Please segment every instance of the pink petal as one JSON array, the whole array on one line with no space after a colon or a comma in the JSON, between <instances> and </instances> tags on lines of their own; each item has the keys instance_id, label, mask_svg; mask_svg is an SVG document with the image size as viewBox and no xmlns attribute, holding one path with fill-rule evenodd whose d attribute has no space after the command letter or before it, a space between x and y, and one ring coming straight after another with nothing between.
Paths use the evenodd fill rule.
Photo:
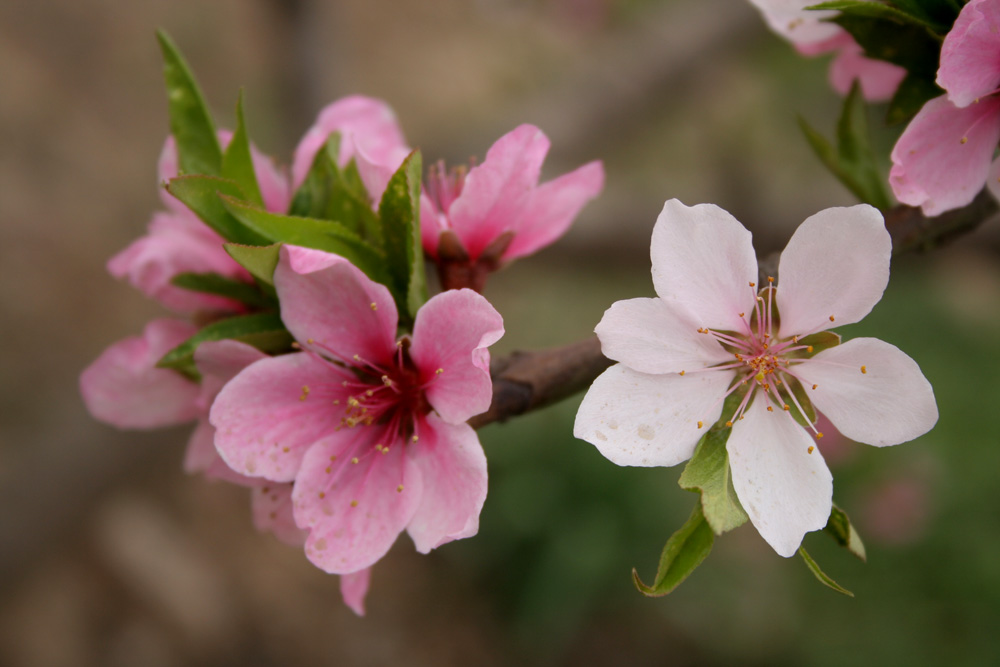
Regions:
<instances>
[{"instance_id":1,"label":"pink petal","mask_svg":"<svg viewBox=\"0 0 1000 667\"><path fill-rule=\"evenodd\" d=\"M251 157L253 162L255 174L261 194L265 208L269 211L277 213L284 213L289 209L292 195L287 175L284 171L277 168L271 158L258 151L255 146L251 145Z\"/></svg>"},{"instance_id":2,"label":"pink petal","mask_svg":"<svg viewBox=\"0 0 1000 667\"><path fill-rule=\"evenodd\" d=\"M886 101L892 98L907 73L905 69L890 63L865 57L863 48L851 39L849 44L843 47L830 66L829 75L831 86L842 95L847 95L854 81L858 79L863 97L870 102Z\"/></svg>"},{"instance_id":3,"label":"pink petal","mask_svg":"<svg viewBox=\"0 0 1000 667\"><path fill-rule=\"evenodd\" d=\"M292 484L273 484L259 485L252 489L251 501L254 526L259 532L269 532L275 535L281 542L294 546L301 546L305 544L308 532L299 528L295 523L293 513Z\"/></svg>"},{"instance_id":4,"label":"pink petal","mask_svg":"<svg viewBox=\"0 0 1000 667\"><path fill-rule=\"evenodd\" d=\"M320 113L315 124L309 129L295 150L292 170L294 190L299 188L304 180L320 147L325 143L331 133L337 132L342 135L337 164L344 166L357 152L358 147L363 148L370 157L380 163L391 163L396 160L397 166L409 151L395 115L389 106L381 100L356 95L343 98L324 108Z\"/></svg>"},{"instance_id":5,"label":"pink petal","mask_svg":"<svg viewBox=\"0 0 1000 667\"><path fill-rule=\"evenodd\" d=\"M203 342L195 350L194 359L198 369L202 376L201 387L201 404L207 414L212 402L223 386L249 365L269 356L252 346L235 340L226 340Z\"/></svg>"},{"instance_id":6,"label":"pink petal","mask_svg":"<svg viewBox=\"0 0 1000 667\"><path fill-rule=\"evenodd\" d=\"M195 429L189 439L183 464L185 472L190 474L204 473L207 478L227 481L243 486L252 486L257 480L239 474L232 470L221 458L214 444L215 430L206 417L198 421Z\"/></svg>"},{"instance_id":7,"label":"pink petal","mask_svg":"<svg viewBox=\"0 0 1000 667\"><path fill-rule=\"evenodd\" d=\"M359 175L372 203L376 209L392 176L399 167L399 164L387 164L379 163L368 157L364 150L358 150L355 159Z\"/></svg>"},{"instance_id":8,"label":"pink petal","mask_svg":"<svg viewBox=\"0 0 1000 667\"><path fill-rule=\"evenodd\" d=\"M172 135L168 135L161 150L158 161L158 181L160 197L163 202L172 213L184 215L192 215L189 209L166 190L163 186L172 179L179 175L179 162L175 139Z\"/></svg>"},{"instance_id":9,"label":"pink petal","mask_svg":"<svg viewBox=\"0 0 1000 667\"><path fill-rule=\"evenodd\" d=\"M690 458L698 441L721 414L723 397L734 376L733 371L718 371L687 374L648 375L634 371L621 364L616 364L600 375L587 392L576 416L574 436L592 443L609 461L624 466L672 466Z\"/></svg>"},{"instance_id":10,"label":"pink petal","mask_svg":"<svg viewBox=\"0 0 1000 667\"><path fill-rule=\"evenodd\" d=\"M450 223L473 260L494 240L507 230L516 231L517 226L537 184L542 163L549 148L549 141L539 128L527 124L519 126L496 141L489 150L483 162L469 171L462 192L449 209Z\"/></svg>"},{"instance_id":11,"label":"pink petal","mask_svg":"<svg viewBox=\"0 0 1000 667\"><path fill-rule=\"evenodd\" d=\"M836 36L842 29L835 24L822 21L822 19L838 16L838 12L826 10L822 11L805 10L807 6L818 4L812 0L750 0L761 12L770 29L796 44L807 44L824 41Z\"/></svg>"},{"instance_id":12,"label":"pink petal","mask_svg":"<svg viewBox=\"0 0 1000 667\"><path fill-rule=\"evenodd\" d=\"M504 332L502 317L484 297L469 289L447 291L436 295L421 307L415 319L410 356L421 373L421 383L428 383L425 394L431 405L446 422L457 424L487 410L492 399L492 383L489 371L490 356L487 348L501 338Z\"/></svg>"},{"instance_id":13,"label":"pink petal","mask_svg":"<svg viewBox=\"0 0 1000 667\"><path fill-rule=\"evenodd\" d=\"M418 509L406 528L419 552L425 553L447 542L475 535L478 530L480 513L487 494L487 467L486 458L475 431L466 424L447 424L431 413L420 425L419 441L407 450L420 471L423 482L423 493Z\"/></svg>"},{"instance_id":14,"label":"pink petal","mask_svg":"<svg viewBox=\"0 0 1000 667\"><path fill-rule=\"evenodd\" d=\"M987 97L962 109L955 107L944 95L927 102L906 128L892 151L893 166L890 172L890 183L896 197L903 203L921 207L926 215L932 216L969 204L982 188L1000 136L1000 97Z\"/></svg>"},{"instance_id":15,"label":"pink petal","mask_svg":"<svg viewBox=\"0 0 1000 667\"><path fill-rule=\"evenodd\" d=\"M411 520L420 504L423 493L422 480L419 467L404 451L406 445L400 442L389 443L386 455L374 449L379 431L370 427L351 430L354 441L339 440L321 443L307 451L293 490L296 524L310 530L305 549L308 559L328 573L348 574L373 565L388 551L398 535Z\"/></svg>"},{"instance_id":16,"label":"pink petal","mask_svg":"<svg viewBox=\"0 0 1000 667\"><path fill-rule=\"evenodd\" d=\"M159 319L149 322L141 336L127 338L110 346L80 375L80 388L83 399L92 417L121 428L149 429L182 423L197 418L199 411L196 402L200 386L175 371L154 366L162 356L198 331L194 325L182 320Z\"/></svg>"},{"instance_id":17,"label":"pink petal","mask_svg":"<svg viewBox=\"0 0 1000 667\"><path fill-rule=\"evenodd\" d=\"M895 445L915 438L929 431L937 421L938 413L932 387L912 359L893 345L874 338L858 338L817 354L812 360L794 367L793 371L802 380L815 407L824 414L843 435L856 441L878 446Z\"/></svg>"},{"instance_id":18,"label":"pink petal","mask_svg":"<svg viewBox=\"0 0 1000 667\"><path fill-rule=\"evenodd\" d=\"M371 568L366 568L357 572L348 574L342 574L340 577L340 588L343 600L346 605L359 616L365 616L365 611L364 602L369 588L371 572Z\"/></svg>"},{"instance_id":19,"label":"pink petal","mask_svg":"<svg viewBox=\"0 0 1000 667\"><path fill-rule=\"evenodd\" d=\"M812 215L801 224L790 239L780 258L776 299L781 318L778 338L808 334L838 326L857 322L864 318L881 298L889 279L889 269L892 246L881 215L876 208L863 204L850 207L829 208Z\"/></svg>"},{"instance_id":20,"label":"pink petal","mask_svg":"<svg viewBox=\"0 0 1000 667\"><path fill-rule=\"evenodd\" d=\"M554 242L565 233L583 206L600 193L604 184L604 172L602 162L596 161L584 165L576 170L541 185L535 189L527 206L521 216L516 235L503 255L504 259L509 260L528 255Z\"/></svg>"},{"instance_id":21,"label":"pink petal","mask_svg":"<svg viewBox=\"0 0 1000 667\"><path fill-rule=\"evenodd\" d=\"M212 405L209 419L217 430L215 443L222 457L231 468L241 474L278 481L294 480L306 450L324 437L334 437L342 418L348 390L340 384L353 375L308 353L302 352L264 359L247 367L223 388Z\"/></svg>"},{"instance_id":22,"label":"pink petal","mask_svg":"<svg viewBox=\"0 0 1000 667\"><path fill-rule=\"evenodd\" d=\"M606 357L625 364L637 372L659 374L698 369L732 360L732 355L724 350L714 338L697 332L698 327L686 320L658 298L637 298L615 302L607 311L595 330L601 342L602 352Z\"/></svg>"},{"instance_id":23,"label":"pink petal","mask_svg":"<svg viewBox=\"0 0 1000 667\"><path fill-rule=\"evenodd\" d=\"M355 355L372 364L387 365L395 352L397 313L391 294L386 287L372 281L344 258L317 250L286 245L281 248L280 260L274 274L274 281L281 305L281 318L296 340L308 347L312 346L325 355L332 355L343 361L351 361Z\"/></svg>"},{"instance_id":24,"label":"pink petal","mask_svg":"<svg viewBox=\"0 0 1000 667\"><path fill-rule=\"evenodd\" d=\"M423 248L426 254L432 258L436 259L438 255L438 248L441 233L450 227L446 216L437 210L431 199L426 193L422 191L420 199L420 215L421 237Z\"/></svg>"},{"instance_id":25,"label":"pink petal","mask_svg":"<svg viewBox=\"0 0 1000 667\"><path fill-rule=\"evenodd\" d=\"M757 263L752 244L752 235L729 213L714 205L704 204L688 207L673 198L666 202L653 230L651 247L652 275L656 292L667 305L687 315L697 326L720 330L743 331L744 325L739 313L751 313L757 289L749 284L757 282Z\"/></svg>"},{"instance_id":26,"label":"pink petal","mask_svg":"<svg viewBox=\"0 0 1000 667\"><path fill-rule=\"evenodd\" d=\"M957 107L965 107L981 98L995 92L1000 84L1000 4L995 0L973 0L964 6L942 45L937 80L938 85L947 91L949 100Z\"/></svg>"},{"instance_id":27,"label":"pink petal","mask_svg":"<svg viewBox=\"0 0 1000 667\"><path fill-rule=\"evenodd\" d=\"M744 419L736 422L727 445L734 488L752 523L767 543L781 556L789 557L795 554L805 534L823 528L828 521L832 504L832 476L819 450L807 432L782 410L766 412L766 398L758 394L744 414Z\"/></svg>"}]
</instances>

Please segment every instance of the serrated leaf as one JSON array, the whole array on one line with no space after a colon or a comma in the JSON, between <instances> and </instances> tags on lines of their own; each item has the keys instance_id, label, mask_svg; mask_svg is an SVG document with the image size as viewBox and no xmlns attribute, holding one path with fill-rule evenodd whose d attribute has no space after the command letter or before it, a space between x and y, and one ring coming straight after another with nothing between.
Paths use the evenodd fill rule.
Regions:
<instances>
[{"instance_id":1,"label":"serrated leaf","mask_svg":"<svg viewBox=\"0 0 1000 667\"><path fill-rule=\"evenodd\" d=\"M833 505L830 517L824 530L834 538L841 546L845 547L853 554L861 560L866 562L866 550L860 537L846 513L835 505Z\"/></svg>"},{"instance_id":2,"label":"serrated leaf","mask_svg":"<svg viewBox=\"0 0 1000 667\"><path fill-rule=\"evenodd\" d=\"M899 85L890 102L886 115L886 124L899 124L910 121L928 100L944 94L944 92L933 79L913 74L908 74Z\"/></svg>"},{"instance_id":3,"label":"serrated leaf","mask_svg":"<svg viewBox=\"0 0 1000 667\"><path fill-rule=\"evenodd\" d=\"M247 283L222 276L216 273L181 273L171 278L171 284L189 290L207 294L211 294L232 299L253 307L260 308L276 304L255 286Z\"/></svg>"},{"instance_id":4,"label":"serrated leaf","mask_svg":"<svg viewBox=\"0 0 1000 667\"><path fill-rule=\"evenodd\" d=\"M697 503L689 518L682 527L669 538L662 552L653 586L645 585L634 568L632 572L634 584L641 593L648 597L659 597L669 594L693 572L705 559L711 550L715 536L702 513L701 503Z\"/></svg>"},{"instance_id":5,"label":"serrated leaf","mask_svg":"<svg viewBox=\"0 0 1000 667\"><path fill-rule=\"evenodd\" d=\"M236 182L218 177L199 175L190 175L172 179L167 185L167 190L195 213L203 221L228 241L248 245L268 245L270 241L232 216L226 209L218 195L223 195L245 200L245 194Z\"/></svg>"},{"instance_id":6,"label":"serrated leaf","mask_svg":"<svg viewBox=\"0 0 1000 667\"><path fill-rule=\"evenodd\" d=\"M414 151L404 161L391 178L379 204L378 217L381 227L387 264L391 282L389 286L397 301L401 320L412 322L418 309L427 300L427 291L420 232L419 209L422 165L420 151Z\"/></svg>"},{"instance_id":7,"label":"serrated leaf","mask_svg":"<svg viewBox=\"0 0 1000 667\"><path fill-rule=\"evenodd\" d=\"M281 243L261 247L231 243L227 243L223 245L227 252L235 261L248 270L252 276L262 284L271 288L273 293L273 274L279 260Z\"/></svg>"},{"instance_id":8,"label":"serrated leaf","mask_svg":"<svg viewBox=\"0 0 1000 667\"><path fill-rule=\"evenodd\" d=\"M850 591L840 585L825 573L822 570L813 558L805 551L804 547L800 546L798 552L806 564L817 580L835 591L853 598L854 594Z\"/></svg>"},{"instance_id":9,"label":"serrated leaf","mask_svg":"<svg viewBox=\"0 0 1000 667\"><path fill-rule=\"evenodd\" d=\"M900 66L912 73L934 78L938 65L938 59L941 46L941 39L925 26L909 23L900 23L899 20L843 13L830 20L846 30L862 47L867 57L892 63Z\"/></svg>"},{"instance_id":10,"label":"serrated leaf","mask_svg":"<svg viewBox=\"0 0 1000 667\"><path fill-rule=\"evenodd\" d=\"M222 177L235 182L246 196L247 200L259 206L263 206L263 201L256 176L245 122L243 104L243 93L241 89L236 108L237 127L223 155L221 173Z\"/></svg>"},{"instance_id":11,"label":"serrated leaf","mask_svg":"<svg viewBox=\"0 0 1000 667\"><path fill-rule=\"evenodd\" d=\"M743 524L748 520L748 516L740 503L732 483L726 443L732 428L720 427L712 427L702 438L679 478L679 486L687 490L700 492L702 513L714 533L720 535Z\"/></svg>"},{"instance_id":12,"label":"serrated leaf","mask_svg":"<svg viewBox=\"0 0 1000 667\"><path fill-rule=\"evenodd\" d=\"M179 173L217 175L221 173L222 153L211 116L200 90L187 64L168 35L163 30L156 32L164 60L164 75L168 96L171 132L177 142Z\"/></svg>"},{"instance_id":13,"label":"serrated leaf","mask_svg":"<svg viewBox=\"0 0 1000 667\"><path fill-rule=\"evenodd\" d=\"M203 328L187 340L165 354L157 363L158 367L175 369L189 375L198 375L193 355L198 346L204 342L231 339L250 344L264 352L275 353L289 350L293 339L284 326L278 313L259 313L232 317L212 323Z\"/></svg>"},{"instance_id":14,"label":"serrated leaf","mask_svg":"<svg viewBox=\"0 0 1000 667\"><path fill-rule=\"evenodd\" d=\"M275 214L226 196L220 196L227 211L245 225L273 242L285 243L313 248L340 255L362 270L368 277L377 282L386 283L389 279L384 255L361 239L339 222Z\"/></svg>"}]
</instances>

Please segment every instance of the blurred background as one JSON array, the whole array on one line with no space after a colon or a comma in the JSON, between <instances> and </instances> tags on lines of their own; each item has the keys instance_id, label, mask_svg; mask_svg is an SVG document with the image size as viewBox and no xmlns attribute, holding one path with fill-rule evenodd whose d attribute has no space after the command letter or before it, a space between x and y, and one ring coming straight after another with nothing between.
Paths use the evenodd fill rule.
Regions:
<instances>
[{"instance_id":1,"label":"blurred background","mask_svg":"<svg viewBox=\"0 0 1000 667\"><path fill-rule=\"evenodd\" d=\"M169 125L154 29L164 27L184 51L221 125L231 126L238 89L245 86L250 133L259 147L284 163L322 105L350 92L382 97L394 107L409 141L431 159L463 162L522 121L538 124L553 140L545 180L592 159L604 160L608 185L561 243L494 276L485 293L506 318L507 332L495 354L572 342L588 335L613 300L650 294L648 235L665 198L720 204L751 228L760 254L780 249L798 222L821 208L855 202L812 156L796 125L797 113L830 134L841 102L827 86L825 59L805 60L768 31L748 3L729 0L441 0L417 4L379 0L142 0L11 0L0 4L0 630L0 666L661 664L690 665L989 664L1000 646L999 440L995 418L1000 401L1000 238L995 220L946 249L896 259L886 297L868 319L842 333L883 337L914 356L936 389L941 416L937 429L915 442L881 451L827 437L825 453L835 476L835 501L851 515L867 544L870 562L862 564L819 533L805 543L827 572L858 596L850 600L820 586L800 561L778 558L748 524L719 540L709 559L670 597L646 600L631 587L631 567L651 581L664 540L687 518L696 497L676 487L679 469L619 469L570 434L577 399L481 432L492 478L479 535L420 557L404 535L375 570L365 619L342 606L337 579L311 566L300 552L252 529L246 490L183 475L181 462L189 428L128 434L91 420L77 395L77 375L111 342L136 333L162 310L104 272L106 260L139 235L157 207L156 159ZM899 129L883 129L877 106L870 114L885 155Z\"/></svg>"}]
</instances>

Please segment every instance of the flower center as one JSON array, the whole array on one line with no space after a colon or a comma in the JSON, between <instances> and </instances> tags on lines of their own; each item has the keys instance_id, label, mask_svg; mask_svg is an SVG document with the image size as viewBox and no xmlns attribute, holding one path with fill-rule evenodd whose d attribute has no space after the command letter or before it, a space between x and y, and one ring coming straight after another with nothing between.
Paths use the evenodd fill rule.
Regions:
<instances>
[{"instance_id":1,"label":"flower center","mask_svg":"<svg viewBox=\"0 0 1000 667\"><path fill-rule=\"evenodd\" d=\"M428 196L438 211L446 218L452 204L460 195L464 187L465 180L469 170L475 164L470 160L470 166L461 165L448 169L443 159L429 166L424 185Z\"/></svg>"}]
</instances>

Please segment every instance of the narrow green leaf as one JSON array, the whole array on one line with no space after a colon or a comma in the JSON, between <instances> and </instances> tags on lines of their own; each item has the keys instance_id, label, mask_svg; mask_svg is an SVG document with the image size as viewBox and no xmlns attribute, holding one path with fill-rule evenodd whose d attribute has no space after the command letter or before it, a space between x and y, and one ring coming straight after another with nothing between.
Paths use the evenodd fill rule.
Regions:
<instances>
[{"instance_id":1,"label":"narrow green leaf","mask_svg":"<svg viewBox=\"0 0 1000 667\"><path fill-rule=\"evenodd\" d=\"M366 273L373 280L384 284L389 279L384 256L339 222L274 214L227 196L220 196L227 211L245 225L272 242L280 242L323 250L342 256Z\"/></svg>"},{"instance_id":2,"label":"narrow green leaf","mask_svg":"<svg viewBox=\"0 0 1000 667\"><path fill-rule=\"evenodd\" d=\"M245 195L239 185L233 181L217 177L198 175L191 175L172 179L167 186L167 190L192 210L208 225L228 241L250 245L267 245L270 241L232 216L226 209L218 195L225 195L239 199L245 199Z\"/></svg>"},{"instance_id":3,"label":"narrow green leaf","mask_svg":"<svg viewBox=\"0 0 1000 667\"><path fill-rule=\"evenodd\" d=\"M927 26L901 22L895 19L841 13L842 14L830 20L846 30L863 48L867 57L892 63L900 66L912 73L934 78L938 65L938 59L941 46L941 38L931 31Z\"/></svg>"},{"instance_id":4,"label":"narrow green leaf","mask_svg":"<svg viewBox=\"0 0 1000 667\"><path fill-rule=\"evenodd\" d=\"M900 10L923 21L932 27L938 34L943 35L948 32L958 15L962 4L956 0L893 0L893 4Z\"/></svg>"},{"instance_id":5,"label":"narrow green leaf","mask_svg":"<svg viewBox=\"0 0 1000 667\"><path fill-rule=\"evenodd\" d=\"M279 259L280 243L265 246L261 247L231 243L226 243L224 247L228 254L238 263L249 271L254 278L264 285L270 287L273 293L273 274Z\"/></svg>"},{"instance_id":6,"label":"narrow green leaf","mask_svg":"<svg viewBox=\"0 0 1000 667\"><path fill-rule=\"evenodd\" d=\"M168 97L171 132L177 144L180 174L198 174L217 175L221 173L222 153L210 113L190 69L177 48L167 34L161 30L157 34L164 61L164 74Z\"/></svg>"},{"instance_id":7,"label":"narrow green leaf","mask_svg":"<svg viewBox=\"0 0 1000 667\"><path fill-rule=\"evenodd\" d=\"M253 307L260 308L275 305L274 301L266 296L254 285L222 276L215 273L181 273L171 278L171 283L176 286L193 291L220 296L232 299Z\"/></svg>"},{"instance_id":8,"label":"narrow green leaf","mask_svg":"<svg viewBox=\"0 0 1000 667\"><path fill-rule=\"evenodd\" d=\"M704 517L715 534L720 535L741 525L747 521L748 517L737 497L731 479L726 443L732 429L717 423L701 439L692 457L683 470L678 482L682 489L701 492L701 508Z\"/></svg>"},{"instance_id":9,"label":"narrow green leaf","mask_svg":"<svg viewBox=\"0 0 1000 667\"><path fill-rule=\"evenodd\" d=\"M427 291L420 234L419 203L422 165L420 151L414 151L405 160L389 181L379 206L378 217L381 224L388 269L391 277L390 289L396 298L402 320L411 322L417 311L427 298Z\"/></svg>"},{"instance_id":10,"label":"narrow green leaf","mask_svg":"<svg viewBox=\"0 0 1000 667\"><path fill-rule=\"evenodd\" d=\"M645 585L634 568L632 572L634 584L641 593L648 597L660 597L670 593L694 571L705 559L711 550L715 535L705 520L700 503L695 506L690 517L680 529L671 536L665 545L661 557L653 586Z\"/></svg>"},{"instance_id":11,"label":"narrow green leaf","mask_svg":"<svg viewBox=\"0 0 1000 667\"><path fill-rule=\"evenodd\" d=\"M236 108L237 127L223 156L221 172L222 177L237 183L249 201L259 206L263 206L263 201L256 176L245 122L243 104L243 93L241 89Z\"/></svg>"},{"instance_id":12,"label":"narrow green leaf","mask_svg":"<svg viewBox=\"0 0 1000 667\"><path fill-rule=\"evenodd\" d=\"M925 13L921 12L915 13L911 11L906 11L889 5L867 0L838 0L830 2L824 2L806 8L817 10L838 10L846 15L858 17L883 19L887 21L903 24L910 24L937 31L941 26L935 22L929 20Z\"/></svg>"},{"instance_id":13,"label":"narrow green leaf","mask_svg":"<svg viewBox=\"0 0 1000 667\"><path fill-rule=\"evenodd\" d=\"M215 322L201 329L193 336L168 352L157 363L158 367L177 369L189 375L197 372L193 356L198 346L204 342L232 339L252 345L267 353L275 353L289 350L293 339L284 326L277 312L236 316Z\"/></svg>"},{"instance_id":14,"label":"narrow green leaf","mask_svg":"<svg viewBox=\"0 0 1000 667\"><path fill-rule=\"evenodd\" d=\"M805 550L801 545L798 551L808 567L813 574L821 583L838 592L853 598L854 594L841 586L830 577L824 573L816 562Z\"/></svg>"},{"instance_id":15,"label":"narrow green leaf","mask_svg":"<svg viewBox=\"0 0 1000 667\"><path fill-rule=\"evenodd\" d=\"M945 93L933 79L911 73L906 76L900 84L890 102L886 115L886 123L891 125L905 123L912 119L927 101Z\"/></svg>"},{"instance_id":16,"label":"narrow green leaf","mask_svg":"<svg viewBox=\"0 0 1000 667\"><path fill-rule=\"evenodd\" d=\"M824 530L832 536L841 546L845 547L853 554L861 560L866 562L866 550L860 537L846 513L835 505L833 505L830 517Z\"/></svg>"}]
</instances>

